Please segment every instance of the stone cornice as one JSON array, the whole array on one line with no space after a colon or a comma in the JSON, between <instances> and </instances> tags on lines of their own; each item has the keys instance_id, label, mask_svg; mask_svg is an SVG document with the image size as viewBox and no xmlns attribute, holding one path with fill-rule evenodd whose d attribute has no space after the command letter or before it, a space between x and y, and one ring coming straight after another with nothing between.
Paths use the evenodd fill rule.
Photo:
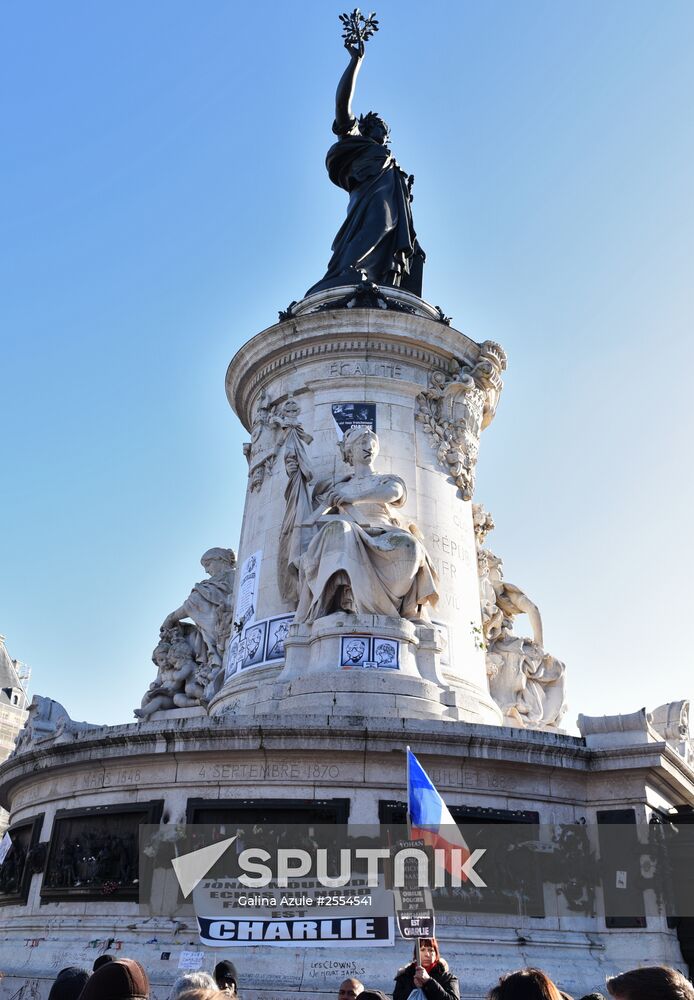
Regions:
<instances>
[{"instance_id":1,"label":"stone cornice","mask_svg":"<svg viewBox=\"0 0 694 1000\"><path fill-rule=\"evenodd\" d=\"M258 725L257 720L235 719L232 724L223 715L215 718L181 719L163 722L86 730L68 741L30 748L0 765L0 803L7 805L15 788L30 779L85 765L119 764L127 760L184 752L190 754L298 751L308 753L324 750L336 752L400 753L408 742L418 754L441 757L447 754L462 758L532 764L539 767L571 767L586 771L591 754L580 738L463 723L433 724L417 720L368 720L317 716L298 717L290 727L283 721L271 718Z\"/></svg>"},{"instance_id":2,"label":"stone cornice","mask_svg":"<svg viewBox=\"0 0 694 1000\"><path fill-rule=\"evenodd\" d=\"M580 737L467 723L431 723L420 720L373 720L317 716L293 718L291 727L279 719L267 718L260 726L256 720L218 716L89 729L72 739L43 746L39 744L0 764L0 804L7 808L15 788L28 780L82 766L106 765L169 754L251 753L321 752L400 753L407 743L423 758L452 756L464 759L587 772L629 771L657 768L666 772L670 786L689 789L694 796L694 770L665 742L643 744L611 750L588 749Z\"/></svg>"},{"instance_id":3,"label":"stone cornice","mask_svg":"<svg viewBox=\"0 0 694 1000\"><path fill-rule=\"evenodd\" d=\"M268 378L311 361L354 355L407 362L427 372L433 369L445 371L453 359L473 364L479 353L479 345L463 334L441 323L419 316L368 309L330 311L298 316L277 324L259 333L240 348L230 363L226 378L226 390L230 405L248 431L252 422L251 409L256 396Z\"/></svg>"}]
</instances>

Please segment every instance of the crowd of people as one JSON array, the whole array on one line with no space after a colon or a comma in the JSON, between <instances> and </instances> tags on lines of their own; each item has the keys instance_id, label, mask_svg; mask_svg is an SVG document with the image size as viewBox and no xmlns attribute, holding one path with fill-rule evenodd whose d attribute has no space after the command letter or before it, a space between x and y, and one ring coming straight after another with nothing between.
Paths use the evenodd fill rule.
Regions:
<instances>
[{"instance_id":1,"label":"crowd of people","mask_svg":"<svg viewBox=\"0 0 694 1000\"><path fill-rule=\"evenodd\" d=\"M62 969L52 986L48 1000L151 1000L148 974L139 962L129 959L117 959L104 954L95 961L92 972L74 967ZM435 937L419 940L412 962L396 972L392 1000L460 1000L459 980L441 955ZM664 966L650 966L635 969L607 979L605 986L608 995L599 992L589 993L576 1000L694 1000L694 985L677 970ZM168 1000L240 1000L237 971L232 961L222 961L216 965L212 974L202 971L185 972L173 983ZM539 968L525 968L504 975L488 991L486 1000L575 1000ZM385 993L371 989L355 978L347 978L339 987L337 1000L391 1000Z\"/></svg>"},{"instance_id":2,"label":"crowd of people","mask_svg":"<svg viewBox=\"0 0 694 1000\"><path fill-rule=\"evenodd\" d=\"M111 955L105 954L96 959L91 972L77 967L68 967L59 972L51 988L48 1000L150 1000L150 985L148 976L141 963L131 959L116 959ZM236 968L231 961L222 961L215 966L213 974L201 971L184 972L175 980L170 993L170 1000L227 1000L238 997Z\"/></svg>"}]
</instances>

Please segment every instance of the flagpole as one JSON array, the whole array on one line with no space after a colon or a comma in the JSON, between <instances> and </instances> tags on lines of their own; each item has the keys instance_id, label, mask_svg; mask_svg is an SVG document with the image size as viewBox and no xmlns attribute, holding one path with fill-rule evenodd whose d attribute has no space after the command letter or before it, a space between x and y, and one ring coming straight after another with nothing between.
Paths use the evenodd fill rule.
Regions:
<instances>
[{"instance_id":1,"label":"flagpole","mask_svg":"<svg viewBox=\"0 0 694 1000\"><path fill-rule=\"evenodd\" d=\"M406 751L406 773L407 805L406 816L408 840L412 840L412 832L410 808L410 748L407 744ZM417 967L421 964L420 953L420 941L418 936L415 941L415 959Z\"/></svg>"}]
</instances>

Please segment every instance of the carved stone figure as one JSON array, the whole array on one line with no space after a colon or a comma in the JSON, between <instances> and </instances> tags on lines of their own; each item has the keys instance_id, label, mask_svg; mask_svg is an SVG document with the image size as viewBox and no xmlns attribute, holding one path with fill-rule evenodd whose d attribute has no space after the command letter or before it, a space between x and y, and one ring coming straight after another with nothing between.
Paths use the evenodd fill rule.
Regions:
<instances>
[{"instance_id":1,"label":"carved stone figure","mask_svg":"<svg viewBox=\"0 0 694 1000\"><path fill-rule=\"evenodd\" d=\"M236 567L236 557L232 549L212 548L202 556L201 563L209 575L209 579L197 583L184 603L167 617L161 627L159 641L151 657L157 668L157 675L144 696L140 708L133 713L139 718L146 719L156 711L204 705L208 699L207 693L222 668L224 652L231 633L233 612L232 597Z\"/></svg>"},{"instance_id":2,"label":"carved stone figure","mask_svg":"<svg viewBox=\"0 0 694 1000\"><path fill-rule=\"evenodd\" d=\"M450 474L465 500L471 499L474 492L476 468L481 433L493 419L503 385L500 374L506 369L506 354L499 344L489 341L482 343L476 364L462 366L457 362L452 362L450 373L436 371L430 373L428 387L417 396L416 418L422 423L424 432L430 436L430 441L441 467Z\"/></svg>"},{"instance_id":3,"label":"carved stone figure","mask_svg":"<svg viewBox=\"0 0 694 1000\"><path fill-rule=\"evenodd\" d=\"M341 445L344 460L354 468L352 473L335 481L320 481L313 490L313 522L317 531L301 559L299 571L299 604L295 619L300 622L311 621L337 611L395 616L416 620L426 617L426 607L438 601L436 573L416 526L403 524L393 509L405 505L407 494L404 481L395 475L378 475L373 468L379 446L377 435L368 428L354 426L346 432Z\"/></svg>"},{"instance_id":4,"label":"carved stone figure","mask_svg":"<svg viewBox=\"0 0 694 1000\"><path fill-rule=\"evenodd\" d=\"M478 568L483 616L483 632L485 640L489 643L493 643L501 636L513 628L513 617L524 613L528 615L533 635L533 641L539 646L543 646L543 633L541 617L538 608L521 589L503 580L503 564L501 559L488 550L483 549L478 552Z\"/></svg>"},{"instance_id":5,"label":"carved stone figure","mask_svg":"<svg viewBox=\"0 0 694 1000\"><path fill-rule=\"evenodd\" d=\"M188 597L180 607L168 615L161 629L166 629L186 619L191 619L200 634L204 645L197 654L198 660L214 667L221 667L225 647L231 632L233 610L231 604L236 567L236 554L230 549L214 547L205 552L201 558L201 564L209 575L209 579L196 583Z\"/></svg>"},{"instance_id":6,"label":"carved stone figure","mask_svg":"<svg viewBox=\"0 0 694 1000\"><path fill-rule=\"evenodd\" d=\"M312 437L305 432L299 421L299 406L291 393L282 404L271 403L266 393L262 391L252 426L252 441L244 445L244 452L249 464L250 489L253 493L261 489L266 477L270 473L283 446L287 445L287 449L302 452L300 445L311 443Z\"/></svg>"},{"instance_id":7,"label":"carved stone figure","mask_svg":"<svg viewBox=\"0 0 694 1000\"><path fill-rule=\"evenodd\" d=\"M479 505L473 505L473 520L478 546L478 567L483 637L487 647L487 669L491 694L507 718L515 725L539 728L556 727L566 712L565 693L565 664L544 651L542 621L538 608L521 589L503 580L502 561L488 549L481 548L481 543L494 525L491 516ZM524 613L529 617L533 639L513 635L514 618Z\"/></svg>"},{"instance_id":8,"label":"carved stone figure","mask_svg":"<svg viewBox=\"0 0 694 1000\"><path fill-rule=\"evenodd\" d=\"M312 442L312 436L305 431L300 421L300 406L290 393L281 406L271 408L268 420L274 431L274 451L275 457L284 447L284 463L288 478L285 494L286 508L280 531L277 565L278 588L283 599L295 606L298 600L298 569L300 558L310 539L310 530L306 522L313 511L309 491L312 474L306 446Z\"/></svg>"},{"instance_id":9,"label":"carved stone figure","mask_svg":"<svg viewBox=\"0 0 694 1000\"><path fill-rule=\"evenodd\" d=\"M660 736L667 740L683 757L690 764L694 762L694 743L692 739L690 724L690 703L688 699L660 705L649 714L649 721Z\"/></svg>"},{"instance_id":10,"label":"carved stone figure","mask_svg":"<svg viewBox=\"0 0 694 1000\"><path fill-rule=\"evenodd\" d=\"M557 727L567 710L565 699L565 665L530 640L504 633L487 651L487 670L490 683L490 692L506 717L521 726L538 728Z\"/></svg>"},{"instance_id":11,"label":"carved stone figure","mask_svg":"<svg viewBox=\"0 0 694 1000\"><path fill-rule=\"evenodd\" d=\"M690 700L681 700L659 706L649 714L649 721L660 735L668 741L678 742L690 739Z\"/></svg>"},{"instance_id":12,"label":"carved stone figure","mask_svg":"<svg viewBox=\"0 0 694 1000\"><path fill-rule=\"evenodd\" d=\"M411 206L414 177L401 169L388 146L389 130L384 120L373 111L356 119L351 108L356 80L364 58L368 29L364 29L365 19L355 11L345 32L345 46L351 59L338 84L333 131L339 139L327 152L326 165L331 181L350 195L346 218L332 245L333 254L324 277L310 289L306 294L333 287L358 284L363 276L378 285L400 287L421 296L424 253L418 243L413 224Z\"/></svg>"},{"instance_id":13,"label":"carved stone figure","mask_svg":"<svg viewBox=\"0 0 694 1000\"><path fill-rule=\"evenodd\" d=\"M473 528L478 549L482 547L487 535L494 529L495 525L492 515L480 504L472 503L473 523Z\"/></svg>"},{"instance_id":14,"label":"carved stone figure","mask_svg":"<svg viewBox=\"0 0 694 1000\"><path fill-rule=\"evenodd\" d=\"M64 707L55 700L42 696L34 695L28 710L28 715L25 725L19 733L13 753L17 753L26 749L34 743L51 740L56 740L63 736L74 736L83 731L94 727L90 723L73 721Z\"/></svg>"},{"instance_id":15,"label":"carved stone figure","mask_svg":"<svg viewBox=\"0 0 694 1000\"><path fill-rule=\"evenodd\" d=\"M217 671L206 658L200 662L196 659L195 648L201 648L200 636L193 625L179 624L163 629L157 646L151 658L158 668L157 677L143 697L141 707L133 712L137 717L145 719L156 711L193 707L203 704L206 686Z\"/></svg>"},{"instance_id":16,"label":"carved stone figure","mask_svg":"<svg viewBox=\"0 0 694 1000\"><path fill-rule=\"evenodd\" d=\"M267 474L272 470L277 453L275 428L272 419L272 406L264 390L260 397L255 416L251 429L251 442L244 445L244 452L249 464L250 489L254 492L260 490Z\"/></svg>"}]
</instances>

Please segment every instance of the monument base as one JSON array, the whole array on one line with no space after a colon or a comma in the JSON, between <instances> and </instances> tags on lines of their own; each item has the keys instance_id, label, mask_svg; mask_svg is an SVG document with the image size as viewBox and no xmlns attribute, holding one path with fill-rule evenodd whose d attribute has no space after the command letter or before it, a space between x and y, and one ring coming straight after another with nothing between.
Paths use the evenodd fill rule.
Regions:
<instances>
[{"instance_id":1,"label":"monument base","mask_svg":"<svg viewBox=\"0 0 694 1000\"><path fill-rule=\"evenodd\" d=\"M184 900L170 916L96 888L87 899L84 885L46 891L62 823L82 821L89 830L102 811L114 825L134 810L159 809L164 840L183 822L225 822L234 830L241 812L310 814L332 809L351 825L378 824L405 808L405 747L409 744L453 812L504 824L532 815L550 851L554 824L586 822L589 838L597 837L601 812L627 809L638 824L646 824L654 811L694 803L694 770L668 742L644 742L638 732L621 746L590 748L578 737L448 721L394 717L377 720L379 672L345 671L274 684L292 692L275 707L276 716L221 713L213 718L184 717L103 729L88 729L53 744L44 741L23 751L1 767L2 804L11 807L13 829L30 822L38 824L37 844L47 844L45 869L30 875L25 902L6 902L0 954L0 998L46 999L57 970L69 964L88 967L102 950L139 959L151 975L153 1000L165 1000L185 952L203 952L202 967L209 970L224 957L235 961L244 1000L331 1000L344 977L352 976L390 994L395 971L411 959L411 944L396 937L395 946L364 948L275 948L264 944L210 949L199 944L193 907ZM593 909L573 910L571 899L546 884L538 898L541 916L524 912L488 914L438 909L436 928L443 955L460 979L464 1000L481 1000L502 972L528 965L544 967L572 996L603 989L605 976L645 963L672 965L686 970L676 929L669 927L665 911L652 908L637 928L611 927L599 891ZM343 714L292 714L311 697L302 685L327 683L340 684L333 694ZM355 695L343 687L354 675L375 687L361 702L370 704L369 717L357 714ZM401 696L416 700L416 686Z\"/></svg>"},{"instance_id":2,"label":"monument base","mask_svg":"<svg viewBox=\"0 0 694 1000\"><path fill-rule=\"evenodd\" d=\"M461 678L444 679L439 658L443 647L439 630L428 622L413 622L385 616L336 613L309 624L291 624L285 644L285 666L266 668L261 678L255 669L252 681L242 672L225 685L209 706L212 717L222 713L257 716L323 714L330 716L394 717L501 724L501 712L488 694Z\"/></svg>"}]
</instances>

